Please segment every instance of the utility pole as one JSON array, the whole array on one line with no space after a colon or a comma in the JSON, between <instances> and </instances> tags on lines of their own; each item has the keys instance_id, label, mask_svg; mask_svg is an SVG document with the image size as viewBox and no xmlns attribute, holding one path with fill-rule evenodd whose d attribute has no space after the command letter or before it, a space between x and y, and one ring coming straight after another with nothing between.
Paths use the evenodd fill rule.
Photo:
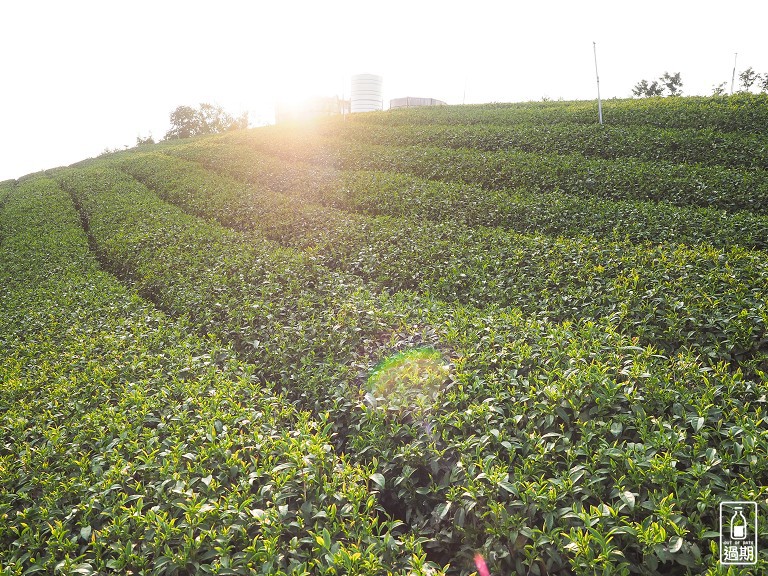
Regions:
<instances>
[{"instance_id":1,"label":"utility pole","mask_svg":"<svg viewBox=\"0 0 768 576\"><path fill-rule=\"evenodd\" d=\"M602 106L601 98L600 93L600 84L598 70L596 52L596 42L593 41L593 46L595 66L596 75L597 83L598 103L598 107L599 121L600 125L603 125Z\"/></svg>"},{"instance_id":2,"label":"utility pole","mask_svg":"<svg viewBox=\"0 0 768 576\"><path fill-rule=\"evenodd\" d=\"M735 53L734 60L734 65L732 75L731 89L730 92L733 96L736 67L736 62L738 53Z\"/></svg>"}]
</instances>

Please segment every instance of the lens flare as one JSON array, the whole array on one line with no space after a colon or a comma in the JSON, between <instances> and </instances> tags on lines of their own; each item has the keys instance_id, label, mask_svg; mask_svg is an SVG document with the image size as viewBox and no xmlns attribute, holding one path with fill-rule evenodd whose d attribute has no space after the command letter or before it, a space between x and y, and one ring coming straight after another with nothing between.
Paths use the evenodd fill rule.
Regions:
<instances>
[{"instance_id":1,"label":"lens flare","mask_svg":"<svg viewBox=\"0 0 768 576\"><path fill-rule=\"evenodd\" d=\"M384 405L391 408L423 405L435 399L450 372L450 365L438 350L429 347L403 351L387 358L376 366L368 379L366 399L374 407Z\"/></svg>"},{"instance_id":2,"label":"lens flare","mask_svg":"<svg viewBox=\"0 0 768 576\"><path fill-rule=\"evenodd\" d=\"M474 557L475 564L477 568L478 574L480 576L490 576L490 573L488 569L485 561L483 557L480 553L476 553Z\"/></svg>"}]
</instances>

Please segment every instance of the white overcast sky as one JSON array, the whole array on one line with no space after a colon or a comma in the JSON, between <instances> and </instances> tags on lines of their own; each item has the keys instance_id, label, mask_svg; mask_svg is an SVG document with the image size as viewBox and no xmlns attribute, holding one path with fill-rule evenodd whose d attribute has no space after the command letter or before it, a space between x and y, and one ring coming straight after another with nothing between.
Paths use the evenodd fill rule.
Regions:
<instances>
[{"instance_id":1,"label":"white overcast sky","mask_svg":"<svg viewBox=\"0 0 768 576\"><path fill-rule=\"evenodd\" d=\"M736 51L738 72L749 66L768 74L768 2L760 0L722 2L665 0L580 2L559 0L491 1L289 1L255 2L224 0L206 2L166 0L99 1L3 0L0 4L0 180L82 160L108 149L134 145L138 136L164 137L170 111L182 104L217 103L235 115L248 110L253 126L270 121L278 98L349 94L349 77L355 73L375 73L384 76L384 100L407 95L439 98L450 104L555 99L592 99L596 97L593 42L597 42L602 97L628 97L638 79L655 79L666 71L682 73L685 95L711 95L712 85L730 81Z\"/></svg>"}]
</instances>

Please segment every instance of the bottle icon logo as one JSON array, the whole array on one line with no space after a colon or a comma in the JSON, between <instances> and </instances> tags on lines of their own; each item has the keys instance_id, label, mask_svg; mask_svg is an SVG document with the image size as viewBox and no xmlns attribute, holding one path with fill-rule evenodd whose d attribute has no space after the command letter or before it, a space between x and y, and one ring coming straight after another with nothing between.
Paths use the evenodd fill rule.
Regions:
<instances>
[{"instance_id":1,"label":"bottle icon logo","mask_svg":"<svg viewBox=\"0 0 768 576\"><path fill-rule=\"evenodd\" d=\"M735 540L745 540L747 537L747 520L742 511L742 507L735 507L735 511L731 519L730 526L731 538Z\"/></svg>"},{"instance_id":2,"label":"bottle icon logo","mask_svg":"<svg viewBox=\"0 0 768 576\"><path fill-rule=\"evenodd\" d=\"M720 565L753 565L757 563L758 549L757 527L758 507L756 501L722 501L720 505Z\"/></svg>"}]
</instances>

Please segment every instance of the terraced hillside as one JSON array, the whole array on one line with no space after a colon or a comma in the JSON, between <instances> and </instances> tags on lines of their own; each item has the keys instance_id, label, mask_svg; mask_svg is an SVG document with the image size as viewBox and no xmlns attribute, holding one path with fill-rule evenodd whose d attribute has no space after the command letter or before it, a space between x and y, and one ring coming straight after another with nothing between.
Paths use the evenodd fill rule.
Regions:
<instances>
[{"instance_id":1,"label":"terraced hillside","mask_svg":"<svg viewBox=\"0 0 768 576\"><path fill-rule=\"evenodd\" d=\"M492 574L717 574L719 567L719 503L728 500L756 500L762 534L768 520L768 98L740 96L606 102L606 127L595 126L593 103L540 103L416 109L348 116L306 125L269 127L135 149L0 184L0 566L3 574L473 574L483 561ZM768 569L768 555L760 550L756 572Z\"/></svg>"}]
</instances>

